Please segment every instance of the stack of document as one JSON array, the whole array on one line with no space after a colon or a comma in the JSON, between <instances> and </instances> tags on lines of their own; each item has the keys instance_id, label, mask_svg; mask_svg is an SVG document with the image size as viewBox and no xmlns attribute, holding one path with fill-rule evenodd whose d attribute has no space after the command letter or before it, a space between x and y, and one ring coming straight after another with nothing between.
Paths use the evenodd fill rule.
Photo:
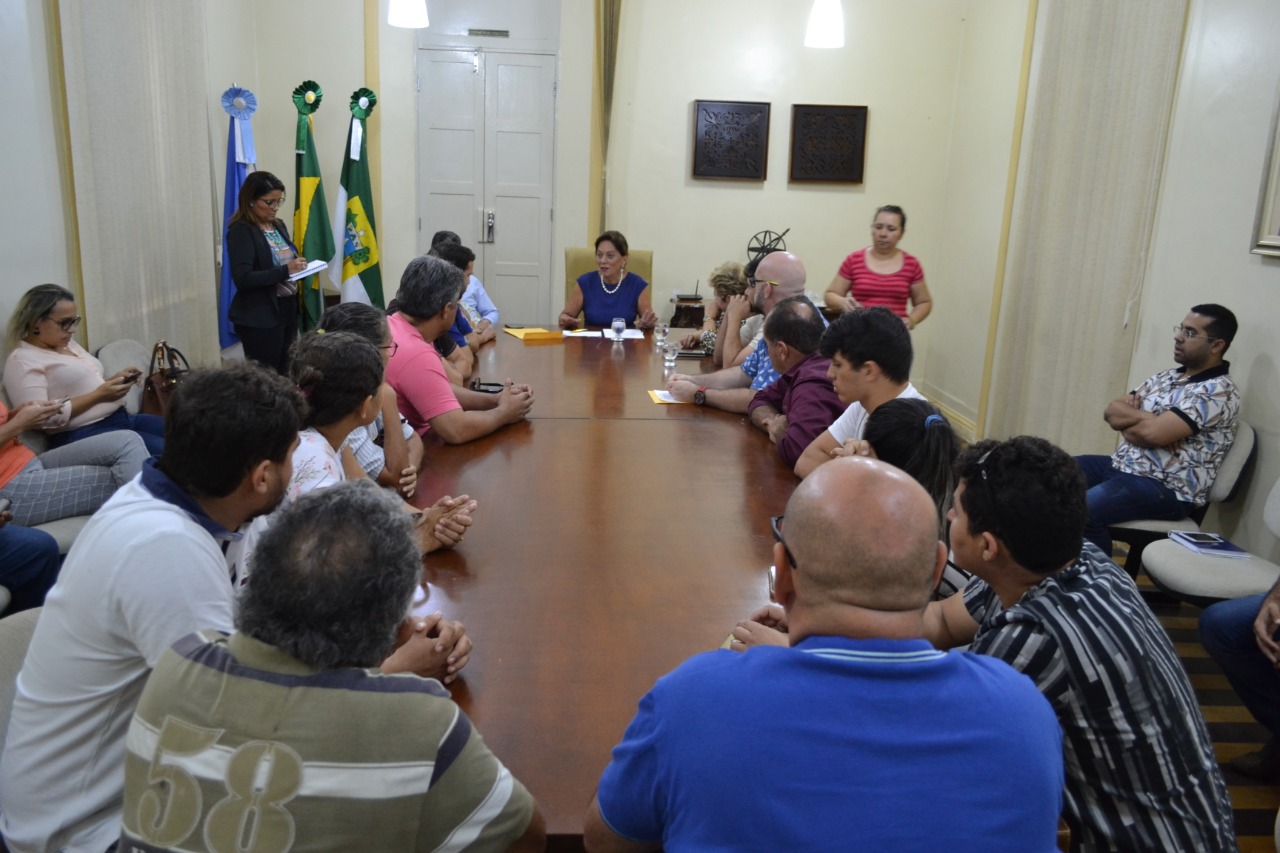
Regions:
<instances>
[{"instance_id":1,"label":"stack of document","mask_svg":"<svg viewBox=\"0 0 1280 853\"><path fill-rule=\"evenodd\" d=\"M1189 549L1198 553L1206 555L1240 558L1246 558L1250 556L1247 552L1217 534L1199 532L1175 531L1169 533L1171 539Z\"/></svg>"}]
</instances>

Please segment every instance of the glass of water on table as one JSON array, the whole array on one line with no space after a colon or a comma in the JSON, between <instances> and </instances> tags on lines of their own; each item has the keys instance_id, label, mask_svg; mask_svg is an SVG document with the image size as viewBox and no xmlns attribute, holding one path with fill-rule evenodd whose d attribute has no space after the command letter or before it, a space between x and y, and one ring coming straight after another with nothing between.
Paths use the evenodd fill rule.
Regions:
<instances>
[{"instance_id":1,"label":"glass of water on table","mask_svg":"<svg viewBox=\"0 0 1280 853\"><path fill-rule=\"evenodd\" d=\"M614 341L620 341L624 338L624 334L626 329L626 319L619 317L612 318L611 329L611 336Z\"/></svg>"},{"instance_id":2,"label":"glass of water on table","mask_svg":"<svg viewBox=\"0 0 1280 853\"><path fill-rule=\"evenodd\" d=\"M658 349L663 349L664 345L667 341L670 329L669 323L659 321L653 328L653 339Z\"/></svg>"},{"instance_id":3,"label":"glass of water on table","mask_svg":"<svg viewBox=\"0 0 1280 853\"><path fill-rule=\"evenodd\" d=\"M659 349L662 354L664 368L670 370L675 368L680 349L679 342L668 340L659 344Z\"/></svg>"}]
</instances>

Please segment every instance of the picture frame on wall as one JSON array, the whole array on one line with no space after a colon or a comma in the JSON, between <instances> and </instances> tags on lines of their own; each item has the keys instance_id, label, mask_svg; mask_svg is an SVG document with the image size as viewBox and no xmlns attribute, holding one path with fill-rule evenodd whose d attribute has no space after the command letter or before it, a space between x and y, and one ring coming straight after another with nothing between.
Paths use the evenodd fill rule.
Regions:
<instances>
[{"instance_id":1,"label":"picture frame on wall","mask_svg":"<svg viewBox=\"0 0 1280 853\"><path fill-rule=\"evenodd\" d=\"M863 106L810 105L796 104L792 108L790 165L789 180L793 182L863 183L868 108Z\"/></svg>"},{"instance_id":2,"label":"picture frame on wall","mask_svg":"<svg viewBox=\"0 0 1280 853\"><path fill-rule=\"evenodd\" d=\"M1278 96L1270 127L1271 135L1264 160L1262 178L1251 249L1252 253L1280 258L1280 96Z\"/></svg>"},{"instance_id":3,"label":"picture frame on wall","mask_svg":"<svg viewBox=\"0 0 1280 853\"><path fill-rule=\"evenodd\" d=\"M693 165L692 174L694 178L765 180L767 173L770 102L748 102L695 100Z\"/></svg>"}]
</instances>

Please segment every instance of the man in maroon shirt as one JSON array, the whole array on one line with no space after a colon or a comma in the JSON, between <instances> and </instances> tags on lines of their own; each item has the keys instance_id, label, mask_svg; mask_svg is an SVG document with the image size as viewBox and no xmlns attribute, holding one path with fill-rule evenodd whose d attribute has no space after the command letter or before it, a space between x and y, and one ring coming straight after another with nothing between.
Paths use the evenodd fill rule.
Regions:
<instances>
[{"instance_id":1,"label":"man in maroon shirt","mask_svg":"<svg viewBox=\"0 0 1280 853\"><path fill-rule=\"evenodd\" d=\"M764 323L764 339L770 360L781 379L756 393L748 407L751 422L766 432L776 445L779 456L791 468L805 448L843 413L844 407L827 376L830 360L821 356L818 350L825 326L816 308L805 296L795 296L779 302Z\"/></svg>"}]
</instances>

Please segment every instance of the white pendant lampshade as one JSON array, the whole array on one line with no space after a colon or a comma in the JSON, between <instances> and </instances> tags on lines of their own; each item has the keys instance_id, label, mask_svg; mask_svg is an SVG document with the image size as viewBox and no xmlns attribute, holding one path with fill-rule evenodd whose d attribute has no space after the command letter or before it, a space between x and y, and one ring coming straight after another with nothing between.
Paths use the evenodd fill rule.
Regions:
<instances>
[{"instance_id":1,"label":"white pendant lampshade","mask_svg":"<svg viewBox=\"0 0 1280 853\"><path fill-rule=\"evenodd\" d=\"M390 0L388 16L388 24L395 27L408 28L426 28L429 24L426 0Z\"/></svg>"},{"instance_id":2,"label":"white pendant lampshade","mask_svg":"<svg viewBox=\"0 0 1280 853\"><path fill-rule=\"evenodd\" d=\"M843 13L840 0L814 0L808 22L804 43L805 47L824 48L843 48L845 41Z\"/></svg>"}]
</instances>

